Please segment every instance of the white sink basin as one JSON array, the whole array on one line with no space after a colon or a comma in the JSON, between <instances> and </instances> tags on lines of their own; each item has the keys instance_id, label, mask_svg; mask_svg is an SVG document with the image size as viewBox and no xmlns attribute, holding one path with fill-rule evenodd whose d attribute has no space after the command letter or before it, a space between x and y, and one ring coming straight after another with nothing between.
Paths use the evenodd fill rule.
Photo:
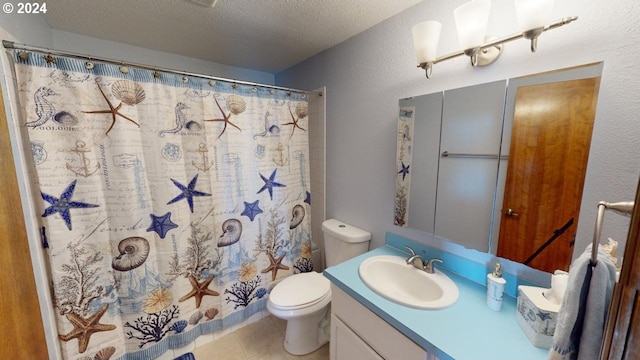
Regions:
<instances>
[{"instance_id":1,"label":"white sink basin","mask_svg":"<svg viewBox=\"0 0 640 360\"><path fill-rule=\"evenodd\" d=\"M441 309L453 305L459 297L459 292L455 283L443 273L436 269L434 275L406 264L406 258L390 255L380 255L368 258L359 265L359 274L362 280L367 286L380 295L399 304L422 309Z\"/></svg>"}]
</instances>

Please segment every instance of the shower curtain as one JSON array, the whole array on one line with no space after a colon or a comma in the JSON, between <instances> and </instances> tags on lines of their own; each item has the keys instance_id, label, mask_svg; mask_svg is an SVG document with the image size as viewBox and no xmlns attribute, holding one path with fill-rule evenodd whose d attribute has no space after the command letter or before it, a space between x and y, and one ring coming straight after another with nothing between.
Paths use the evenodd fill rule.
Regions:
<instances>
[{"instance_id":1,"label":"shower curtain","mask_svg":"<svg viewBox=\"0 0 640 360\"><path fill-rule=\"evenodd\" d=\"M266 295L271 283L292 273L312 271L307 120L308 106L305 95L283 91L104 63L16 50L14 59L21 118L33 158L33 166L27 175L34 193L37 220L48 265L61 351L65 359L153 359L171 348L185 346L199 336L266 315Z\"/></svg>"}]
</instances>

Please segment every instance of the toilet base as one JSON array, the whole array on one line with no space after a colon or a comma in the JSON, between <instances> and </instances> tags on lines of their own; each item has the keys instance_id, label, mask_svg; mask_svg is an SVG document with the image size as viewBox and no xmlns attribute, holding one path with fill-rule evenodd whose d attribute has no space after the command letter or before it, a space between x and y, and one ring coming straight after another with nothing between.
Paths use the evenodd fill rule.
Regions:
<instances>
[{"instance_id":1,"label":"toilet base","mask_svg":"<svg viewBox=\"0 0 640 360\"><path fill-rule=\"evenodd\" d=\"M293 355L303 355L311 353L328 343L330 336L329 332L330 326L330 304L319 313L298 318L290 318L287 322L284 343L284 347L287 352Z\"/></svg>"}]
</instances>

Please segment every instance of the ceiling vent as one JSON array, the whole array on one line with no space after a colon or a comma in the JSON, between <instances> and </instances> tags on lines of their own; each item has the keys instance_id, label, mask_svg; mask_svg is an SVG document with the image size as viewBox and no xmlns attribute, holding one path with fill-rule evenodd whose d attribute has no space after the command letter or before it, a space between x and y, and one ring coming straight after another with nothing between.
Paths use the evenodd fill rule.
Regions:
<instances>
[{"instance_id":1,"label":"ceiling vent","mask_svg":"<svg viewBox=\"0 0 640 360\"><path fill-rule=\"evenodd\" d=\"M200 5L204 7L208 7L213 8L215 5L217 1L218 0L187 0L190 2Z\"/></svg>"}]
</instances>

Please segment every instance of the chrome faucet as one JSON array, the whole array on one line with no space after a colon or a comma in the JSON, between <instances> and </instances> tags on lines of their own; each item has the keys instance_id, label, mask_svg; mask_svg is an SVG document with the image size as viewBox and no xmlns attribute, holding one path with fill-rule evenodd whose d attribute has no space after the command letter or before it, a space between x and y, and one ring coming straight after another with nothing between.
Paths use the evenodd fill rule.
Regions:
<instances>
[{"instance_id":1,"label":"chrome faucet","mask_svg":"<svg viewBox=\"0 0 640 360\"><path fill-rule=\"evenodd\" d=\"M433 258L429 260L428 260L426 265L424 267L424 271L430 274L432 274L435 272L434 269L434 262L443 263L443 260L438 258Z\"/></svg>"},{"instance_id":2,"label":"chrome faucet","mask_svg":"<svg viewBox=\"0 0 640 360\"><path fill-rule=\"evenodd\" d=\"M434 262L443 263L443 260L438 258L432 258L425 262L422 256L416 254L414 250L410 247L405 245L405 247L410 253L410 257L406 259L406 263L416 268L424 271L432 275L435 271Z\"/></svg>"},{"instance_id":3,"label":"chrome faucet","mask_svg":"<svg viewBox=\"0 0 640 360\"><path fill-rule=\"evenodd\" d=\"M406 259L406 264L414 266L414 267L419 269L423 269L424 265L424 261L422 257L421 256L416 254L414 250L410 247L405 245L405 248L411 253L410 257ZM416 260L419 260L419 263L416 264Z\"/></svg>"}]
</instances>

